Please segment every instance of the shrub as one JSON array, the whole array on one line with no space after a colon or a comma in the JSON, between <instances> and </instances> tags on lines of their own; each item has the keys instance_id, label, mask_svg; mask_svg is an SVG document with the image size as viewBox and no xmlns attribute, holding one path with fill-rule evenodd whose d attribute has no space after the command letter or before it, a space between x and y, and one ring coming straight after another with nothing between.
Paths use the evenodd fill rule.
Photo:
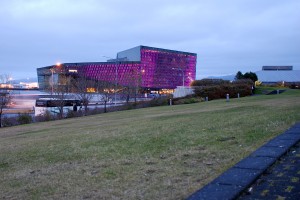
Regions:
<instances>
[{"instance_id":1,"label":"shrub","mask_svg":"<svg viewBox=\"0 0 300 200\"><path fill-rule=\"evenodd\" d=\"M172 99L172 104L174 105L187 104L196 103L204 101L204 99L202 98L190 96L186 96L188 97L176 98Z\"/></svg>"},{"instance_id":2,"label":"shrub","mask_svg":"<svg viewBox=\"0 0 300 200\"><path fill-rule=\"evenodd\" d=\"M251 86L253 86L255 83L250 79L239 79L241 80L236 80L231 83L234 84L239 84L237 85L242 84L242 85L245 84Z\"/></svg>"},{"instance_id":3,"label":"shrub","mask_svg":"<svg viewBox=\"0 0 300 200\"><path fill-rule=\"evenodd\" d=\"M168 98L166 97L159 97L161 98L156 98L152 99L149 103L150 103L150 107L157 106L168 105Z\"/></svg>"},{"instance_id":4,"label":"shrub","mask_svg":"<svg viewBox=\"0 0 300 200\"><path fill-rule=\"evenodd\" d=\"M79 111L68 110L67 115L66 113L66 118L71 118L78 117L82 115L81 113L83 112Z\"/></svg>"},{"instance_id":5,"label":"shrub","mask_svg":"<svg viewBox=\"0 0 300 200\"><path fill-rule=\"evenodd\" d=\"M35 117L35 121L40 122L46 121L50 121L55 119L54 117L49 110L45 110L43 113Z\"/></svg>"},{"instance_id":6,"label":"shrub","mask_svg":"<svg viewBox=\"0 0 300 200\"><path fill-rule=\"evenodd\" d=\"M18 123L21 124L28 124L33 122L33 119L31 115L27 114L19 114L18 118L17 119Z\"/></svg>"},{"instance_id":7,"label":"shrub","mask_svg":"<svg viewBox=\"0 0 300 200\"><path fill-rule=\"evenodd\" d=\"M201 97L203 98L208 97L209 100L224 98L226 97L226 94L228 94L232 97L237 97L238 94L240 94L240 97L247 96L252 94L252 85L250 85L246 83L230 83L232 84L217 85L213 86L199 87L195 87L194 92L195 92L195 96Z\"/></svg>"},{"instance_id":8,"label":"shrub","mask_svg":"<svg viewBox=\"0 0 300 200\"><path fill-rule=\"evenodd\" d=\"M227 80L217 79L203 79L201 80L194 80L191 84L191 86L214 86L219 85L228 84L231 82Z\"/></svg>"},{"instance_id":9,"label":"shrub","mask_svg":"<svg viewBox=\"0 0 300 200\"><path fill-rule=\"evenodd\" d=\"M16 117L3 117L2 122L2 126L5 127L15 126L19 124L18 123Z\"/></svg>"},{"instance_id":10,"label":"shrub","mask_svg":"<svg viewBox=\"0 0 300 200\"><path fill-rule=\"evenodd\" d=\"M188 104L195 103L197 102L196 98L189 98L191 99L186 99L184 102L184 104Z\"/></svg>"},{"instance_id":11,"label":"shrub","mask_svg":"<svg viewBox=\"0 0 300 200\"><path fill-rule=\"evenodd\" d=\"M104 108L100 108L96 107L94 109L90 109L86 114L87 115L92 115L104 113ZM82 116L83 114L81 110L76 112L73 114L77 117Z\"/></svg>"},{"instance_id":12,"label":"shrub","mask_svg":"<svg viewBox=\"0 0 300 200\"><path fill-rule=\"evenodd\" d=\"M300 82L296 82L292 83L286 84L289 88L294 89L300 89Z\"/></svg>"}]
</instances>

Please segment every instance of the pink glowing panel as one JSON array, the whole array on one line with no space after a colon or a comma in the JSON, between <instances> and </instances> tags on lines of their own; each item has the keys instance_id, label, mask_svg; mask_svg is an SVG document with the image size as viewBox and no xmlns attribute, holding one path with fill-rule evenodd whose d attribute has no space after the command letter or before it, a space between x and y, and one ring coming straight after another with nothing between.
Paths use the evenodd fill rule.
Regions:
<instances>
[{"instance_id":1,"label":"pink glowing panel","mask_svg":"<svg viewBox=\"0 0 300 200\"><path fill-rule=\"evenodd\" d=\"M195 79L196 65L196 55L188 54L182 52L166 51L162 51L144 48L141 48L141 64L145 69L145 87L160 88L176 88L176 86L182 86L184 80L184 86L189 86L191 82Z\"/></svg>"}]
</instances>

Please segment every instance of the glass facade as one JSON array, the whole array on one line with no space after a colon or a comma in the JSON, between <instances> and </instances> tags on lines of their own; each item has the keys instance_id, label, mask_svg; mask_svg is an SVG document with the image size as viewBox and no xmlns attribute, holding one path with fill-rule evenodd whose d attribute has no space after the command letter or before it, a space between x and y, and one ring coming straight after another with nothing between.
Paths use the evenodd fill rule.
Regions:
<instances>
[{"instance_id":1,"label":"glass facade","mask_svg":"<svg viewBox=\"0 0 300 200\"><path fill-rule=\"evenodd\" d=\"M48 88L55 74L61 75L59 74L74 76L83 76L95 80L105 81L120 85L126 86L138 83L142 88L161 89L173 89L177 86L189 86L191 82L195 79L197 55L192 53L183 52L143 46L138 46L139 52L135 50L135 57L140 57L139 61L132 61L127 58L118 58L112 61L108 62L75 63L63 63L58 66L54 65L37 69L39 86L42 90Z\"/></svg>"},{"instance_id":2,"label":"glass facade","mask_svg":"<svg viewBox=\"0 0 300 200\"><path fill-rule=\"evenodd\" d=\"M148 47L141 47L141 67L145 70L144 79L144 87L173 89L177 86L189 86L191 82L195 79L196 71L196 65L197 55L195 54L181 52Z\"/></svg>"}]
</instances>

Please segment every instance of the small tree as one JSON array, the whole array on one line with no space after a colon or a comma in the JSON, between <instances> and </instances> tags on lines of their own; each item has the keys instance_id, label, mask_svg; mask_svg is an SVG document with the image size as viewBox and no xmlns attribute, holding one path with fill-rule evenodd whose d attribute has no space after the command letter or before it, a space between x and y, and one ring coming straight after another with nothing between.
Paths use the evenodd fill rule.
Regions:
<instances>
[{"instance_id":1,"label":"small tree","mask_svg":"<svg viewBox=\"0 0 300 200\"><path fill-rule=\"evenodd\" d=\"M74 89L77 96L84 106L85 114L87 114L88 109L88 105L91 100L94 96L96 91L97 85L96 81L92 80L89 80L88 78L82 76L82 77L77 78L71 80L73 88Z\"/></svg>"},{"instance_id":2,"label":"small tree","mask_svg":"<svg viewBox=\"0 0 300 200\"><path fill-rule=\"evenodd\" d=\"M111 94L112 94L117 91L114 91L113 89L115 85L112 83L103 81L100 81L96 82L97 93L98 92L101 96L101 100L104 101L104 113L108 112L107 111L107 102Z\"/></svg>"},{"instance_id":3,"label":"small tree","mask_svg":"<svg viewBox=\"0 0 300 200\"><path fill-rule=\"evenodd\" d=\"M19 114L19 116L17 118L18 123L21 124L28 124L33 122L33 119L31 115L27 114Z\"/></svg>"},{"instance_id":4,"label":"small tree","mask_svg":"<svg viewBox=\"0 0 300 200\"><path fill-rule=\"evenodd\" d=\"M258 80L258 78L256 74L252 72L248 72L244 74L244 79L250 79L254 82Z\"/></svg>"},{"instance_id":5,"label":"small tree","mask_svg":"<svg viewBox=\"0 0 300 200\"><path fill-rule=\"evenodd\" d=\"M254 82L258 80L258 78L256 74L252 72L247 72L244 74L243 74L239 71L238 71L235 77L235 80L248 79L250 79Z\"/></svg>"},{"instance_id":6,"label":"small tree","mask_svg":"<svg viewBox=\"0 0 300 200\"><path fill-rule=\"evenodd\" d=\"M126 78L125 76L127 84L128 85L124 88L123 92L124 90L126 97L126 102L128 103L131 96L133 96L135 104L137 103L137 96L141 87L142 83L142 75L143 71L138 68L136 69L131 69L130 73L129 73Z\"/></svg>"},{"instance_id":7,"label":"small tree","mask_svg":"<svg viewBox=\"0 0 300 200\"><path fill-rule=\"evenodd\" d=\"M11 90L9 89L7 84L9 80L9 76L7 75L0 75L0 129L2 126L2 116L4 108L8 107L7 106L10 102L12 97L11 94Z\"/></svg>"},{"instance_id":8,"label":"small tree","mask_svg":"<svg viewBox=\"0 0 300 200\"><path fill-rule=\"evenodd\" d=\"M244 76L241 71L238 71L235 77L235 81L236 80L244 79Z\"/></svg>"},{"instance_id":9,"label":"small tree","mask_svg":"<svg viewBox=\"0 0 300 200\"><path fill-rule=\"evenodd\" d=\"M51 90L51 92L54 96L55 97L53 103L54 101L54 106L58 108L59 111L58 116L61 120L63 118L64 114L64 110L63 110L66 103L66 99L67 99L71 90L71 79L69 76L61 75L57 83L53 83Z\"/></svg>"}]
</instances>

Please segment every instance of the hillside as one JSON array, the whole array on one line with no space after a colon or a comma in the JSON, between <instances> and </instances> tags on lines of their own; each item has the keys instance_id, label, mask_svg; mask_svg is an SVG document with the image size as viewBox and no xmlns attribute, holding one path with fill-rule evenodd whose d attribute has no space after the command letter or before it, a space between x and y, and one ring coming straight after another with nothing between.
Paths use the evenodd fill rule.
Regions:
<instances>
[{"instance_id":1,"label":"hillside","mask_svg":"<svg viewBox=\"0 0 300 200\"><path fill-rule=\"evenodd\" d=\"M290 90L279 95L256 96L234 99L227 103L224 99L187 105L167 106L117 112L77 118L26 125L0 129L0 199L33 199L38 198L65 199L180 199L185 198L270 139L279 134L296 122L300 120L300 91Z\"/></svg>"}]
</instances>

